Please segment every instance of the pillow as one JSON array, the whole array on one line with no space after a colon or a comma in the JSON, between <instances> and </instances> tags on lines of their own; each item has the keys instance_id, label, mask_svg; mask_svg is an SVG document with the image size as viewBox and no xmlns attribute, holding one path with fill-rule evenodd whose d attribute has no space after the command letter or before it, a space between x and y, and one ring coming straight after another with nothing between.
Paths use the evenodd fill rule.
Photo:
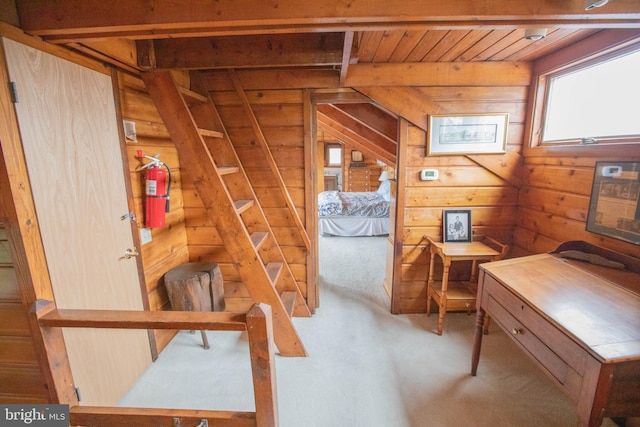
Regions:
<instances>
[{"instance_id":1,"label":"pillow","mask_svg":"<svg viewBox=\"0 0 640 427\"><path fill-rule=\"evenodd\" d=\"M386 201L390 201L390 188L391 182L388 180L384 180L380 185L377 191L377 193L381 194Z\"/></svg>"}]
</instances>

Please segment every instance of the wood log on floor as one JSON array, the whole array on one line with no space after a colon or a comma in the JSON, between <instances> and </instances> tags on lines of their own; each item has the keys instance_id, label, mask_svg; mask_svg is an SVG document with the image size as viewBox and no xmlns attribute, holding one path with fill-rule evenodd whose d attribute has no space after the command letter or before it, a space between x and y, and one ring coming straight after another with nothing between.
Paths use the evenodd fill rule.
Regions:
<instances>
[{"instance_id":1,"label":"wood log on floor","mask_svg":"<svg viewBox=\"0 0 640 427\"><path fill-rule=\"evenodd\" d=\"M224 300L224 291L222 275L217 264L208 262L200 262L196 263L186 263L172 269L163 276L172 309L176 311L224 311L225 307ZM206 331L201 331L204 348L208 350L209 346Z\"/></svg>"}]
</instances>

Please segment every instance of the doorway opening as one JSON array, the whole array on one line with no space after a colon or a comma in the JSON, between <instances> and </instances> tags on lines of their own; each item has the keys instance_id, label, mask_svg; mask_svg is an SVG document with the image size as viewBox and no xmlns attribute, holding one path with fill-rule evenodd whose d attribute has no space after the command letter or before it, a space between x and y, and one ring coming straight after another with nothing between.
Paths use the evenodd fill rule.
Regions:
<instances>
[{"instance_id":1,"label":"doorway opening","mask_svg":"<svg viewBox=\"0 0 640 427\"><path fill-rule=\"evenodd\" d=\"M356 290L362 295L386 299L384 306L388 311L392 308L390 303L394 263L395 229L395 207L394 199L397 158L399 118L376 105L368 98L354 91L348 92L342 91L332 94L311 94L310 141L316 149L310 150L315 200L312 214L318 225L308 232L315 237L312 241L318 242L313 263L317 273L315 289L309 288L309 292L315 292L315 306L320 307L320 286L327 287L348 283L352 290ZM358 195L375 203L378 196L383 202L379 211L377 205L366 207L351 205L347 198ZM377 297L376 289L382 292ZM340 159L336 158L336 153L340 153Z\"/></svg>"}]
</instances>

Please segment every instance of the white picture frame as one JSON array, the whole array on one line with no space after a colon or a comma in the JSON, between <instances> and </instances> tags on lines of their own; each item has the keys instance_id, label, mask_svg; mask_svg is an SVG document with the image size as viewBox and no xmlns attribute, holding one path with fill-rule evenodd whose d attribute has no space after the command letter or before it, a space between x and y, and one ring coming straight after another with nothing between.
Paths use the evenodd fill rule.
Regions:
<instances>
[{"instance_id":1,"label":"white picture frame","mask_svg":"<svg viewBox=\"0 0 640 427\"><path fill-rule=\"evenodd\" d=\"M444 155L464 155L468 154L505 153L506 149L509 113L497 113L493 114L430 115L428 123L427 156Z\"/></svg>"}]
</instances>

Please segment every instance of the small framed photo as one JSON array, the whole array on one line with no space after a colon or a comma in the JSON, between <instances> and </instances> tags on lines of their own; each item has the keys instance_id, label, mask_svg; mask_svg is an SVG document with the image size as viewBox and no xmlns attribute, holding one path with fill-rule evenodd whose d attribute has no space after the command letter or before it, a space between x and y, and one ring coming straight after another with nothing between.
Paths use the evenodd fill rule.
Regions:
<instances>
[{"instance_id":1,"label":"small framed photo","mask_svg":"<svg viewBox=\"0 0 640 427\"><path fill-rule=\"evenodd\" d=\"M454 242L472 242L471 210L443 210L443 242L447 243Z\"/></svg>"}]
</instances>

